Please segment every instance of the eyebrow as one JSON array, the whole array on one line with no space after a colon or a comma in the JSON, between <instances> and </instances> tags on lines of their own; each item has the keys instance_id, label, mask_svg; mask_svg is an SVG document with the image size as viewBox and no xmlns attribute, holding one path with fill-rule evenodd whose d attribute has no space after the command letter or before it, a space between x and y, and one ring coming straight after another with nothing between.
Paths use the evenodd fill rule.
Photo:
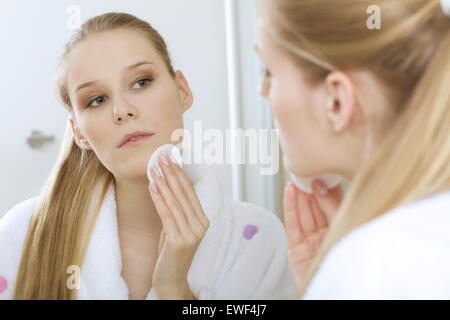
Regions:
<instances>
[{"instance_id":1,"label":"eyebrow","mask_svg":"<svg viewBox=\"0 0 450 320\"><path fill-rule=\"evenodd\" d=\"M134 69L140 66L140 65L149 64L153 64L154 66L154 63L149 61L142 61L137 63L136 63L125 68L125 69L129 70Z\"/></svg>"},{"instance_id":2,"label":"eyebrow","mask_svg":"<svg viewBox=\"0 0 450 320\"><path fill-rule=\"evenodd\" d=\"M126 67L123 69L129 71L135 69L140 66L146 64L153 64L154 66L154 63L149 61L141 61ZM91 82L87 82L78 86L75 91L76 92L83 88L90 86L93 84L94 84L98 81L89 81Z\"/></svg>"}]
</instances>

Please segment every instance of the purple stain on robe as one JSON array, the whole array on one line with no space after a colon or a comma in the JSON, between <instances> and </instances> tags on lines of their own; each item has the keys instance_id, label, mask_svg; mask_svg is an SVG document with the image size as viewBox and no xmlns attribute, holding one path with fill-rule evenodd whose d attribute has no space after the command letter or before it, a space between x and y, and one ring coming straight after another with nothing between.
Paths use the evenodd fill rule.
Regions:
<instances>
[{"instance_id":1,"label":"purple stain on robe","mask_svg":"<svg viewBox=\"0 0 450 320\"><path fill-rule=\"evenodd\" d=\"M244 230L243 235L245 239L250 240L258 231L258 230L257 226L250 224L246 226Z\"/></svg>"}]
</instances>

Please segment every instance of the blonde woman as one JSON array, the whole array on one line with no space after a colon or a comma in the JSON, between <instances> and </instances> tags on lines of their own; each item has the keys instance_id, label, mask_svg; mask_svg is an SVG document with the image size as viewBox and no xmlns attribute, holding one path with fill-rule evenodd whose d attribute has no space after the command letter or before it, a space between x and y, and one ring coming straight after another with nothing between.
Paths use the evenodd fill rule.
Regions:
<instances>
[{"instance_id":1,"label":"blonde woman","mask_svg":"<svg viewBox=\"0 0 450 320\"><path fill-rule=\"evenodd\" d=\"M215 175L206 165L186 165L181 168L170 157L162 156L159 160L164 176L153 171L154 184L149 184L146 172L147 162L156 147L171 142L171 133L183 127L183 114L194 102L187 80L181 72L173 70L166 44L157 31L147 23L131 15L122 13L108 13L88 20L66 45L58 75L58 91L64 107L71 113L59 158L40 196L24 201L13 208L0 220L0 255L1 299L295 299L296 289L290 272L287 254L287 238L282 223L274 214L252 205L224 197ZM134 136L144 136L131 142Z\"/></svg>"},{"instance_id":2,"label":"blonde woman","mask_svg":"<svg viewBox=\"0 0 450 320\"><path fill-rule=\"evenodd\" d=\"M261 0L256 48L267 70L260 91L269 102L279 130L285 165L295 175L307 177L329 173L340 174L352 182L344 198L340 186L329 191L318 183L314 195L305 194L290 183L286 186L284 198L285 221L289 243L289 257L300 298L308 299L450 299L450 145L450 0ZM379 12L381 28L372 28Z\"/></svg>"}]
</instances>

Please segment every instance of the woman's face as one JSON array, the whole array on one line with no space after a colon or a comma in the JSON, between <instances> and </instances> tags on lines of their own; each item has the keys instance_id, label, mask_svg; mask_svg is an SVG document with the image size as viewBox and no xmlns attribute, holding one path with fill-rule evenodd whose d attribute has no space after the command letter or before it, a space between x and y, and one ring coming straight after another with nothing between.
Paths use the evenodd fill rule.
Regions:
<instances>
[{"instance_id":1,"label":"woman's face","mask_svg":"<svg viewBox=\"0 0 450 320\"><path fill-rule=\"evenodd\" d=\"M323 147L326 137L323 133L329 126L320 115L321 110L320 105L327 104L320 88L314 88L308 84L298 66L272 42L266 31L269 27L264 7L261 7L257 35L257 51L266 68L266 72L260 87L260 94L269 101L276 126L279 130L281 146L283 150L283 162L287 170L301 176L306 176L319 174L321 160L320 156L324 154Z\"/></svg>"},{"instance_id":2,"label":"woman's face","mask_svg":"<svg viewBox=\"0 0 450 320\"><path fill-rule=\"evenodd\" d=\"M267 70L260 87L260 94L269 101L276 126L279 130L281 146L283 150L283 162L286 169L299 176L310 177L328 173L335 173L350 177L355 166L353 162L359 159L362 148L364 142L358 128L355 124L359 122L362 114L354 87L346 74L338 71L330 73L322 83L312 84L307 80L306 75L290 56L280 49L272 40L266 31L273 27L270 23L271 1L266 0L261 3L259 14L256 44L256 49ZM334 102L337 98L339 108L330 107L330 102ZM346 130L337 134L336 130Z\"/></svg>"},{"instance_id":3,"label":"woman's face","mask_svg":"<svg viewBox=\"0 0 450 320\"><path fill-rule=\"evenodd\" d=\"M150 41L137 31L125 29L115 30L92 35L74 47L67 57L67 86L73 109L72 116L76 122L71 121L77 143L81 147L79 139L84 138L88 145L87 149L93 149L99 159L116 177L139 178L146 175L146 165L153 151L161 145L168 143L178 143L170 140L173 130L183 128L183 114L192 104L192 95L187 82L181 73L177 71L175 78L170 74L163 60ZM118 147L124 136L135 131L142 131L154 134L138 145L127 147Z\"/></svg>"}]
</instances>

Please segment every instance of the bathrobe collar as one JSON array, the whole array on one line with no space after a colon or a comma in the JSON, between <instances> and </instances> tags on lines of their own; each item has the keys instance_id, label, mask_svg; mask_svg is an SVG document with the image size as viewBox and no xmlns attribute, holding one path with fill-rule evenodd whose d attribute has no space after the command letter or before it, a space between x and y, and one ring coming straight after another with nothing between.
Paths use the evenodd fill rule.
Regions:
<instances>
[{"instance_id":1,"label":"bathrobe collar","mask_svg":"<svg viewBox=\"0 0 450 320\"><path fill-rule=\"evenodd\" d=\"M188 281L195 296L207 298L218 276L221 265L224 260L231 231L231 214L225 210L220 213L223 202L222 191L217 177L212 169L205 165L184 165L183 169L193 185L204 211L210 222L210 227L201 242L192 263L188 276ZM129 299L129 291L126 283L121 275L122 263L119 240L114 181L109 187L95 224L81 271L80 284L77 294L77 299ZM147 299L158 299L154 287L148 292Z\"/></svg>"}]
</instances>

